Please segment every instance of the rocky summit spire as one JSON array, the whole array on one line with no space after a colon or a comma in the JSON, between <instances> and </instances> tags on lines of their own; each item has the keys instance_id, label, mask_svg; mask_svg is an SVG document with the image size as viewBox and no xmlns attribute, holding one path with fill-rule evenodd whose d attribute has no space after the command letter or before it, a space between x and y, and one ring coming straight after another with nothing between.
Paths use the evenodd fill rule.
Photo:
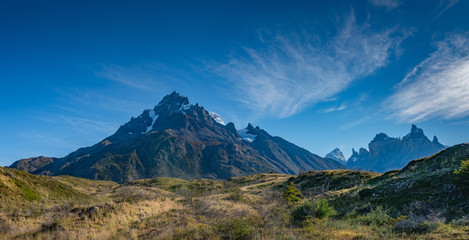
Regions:
<instances>
[{"instance_id":1,"label":"rocky summit spire","mask_svg":"<svg viewBox=\"0 0 469 240\"><path fill-rule=\"evenodd\" d=\"M429 142L429 140L425 135L422 129L418 128L415 124L412 124L411 131L410 133L405 136L404 137L403 139L408 141L423 140L427 139Z\"/></svg>"},{"instance_id":2,"label":"rocky summit spire","mask_svg":"<svg viewBox=\"0 0 469 240\"><path fill-rule=\"evenodd\" d=\"M435 135L433 138L432 144L433 143L435 147L440 148L445 148L445 146L439 142L437 137Z\"/></svg>"},{"instance_id":3,"label":"rocky summit spire","mask_svg":"<svg viewBox=\"0 0 469 240\"><path fill-rule=\"evenodd\" d=\"M172 113L189 109L191 105L190 104L188 98L179 94L178 92L174 91L171 94L167 95L159 102L157 106L155 106L154 111L158 114L164 113L164 112L168 113Z\"/></svg>"}]
</instances>

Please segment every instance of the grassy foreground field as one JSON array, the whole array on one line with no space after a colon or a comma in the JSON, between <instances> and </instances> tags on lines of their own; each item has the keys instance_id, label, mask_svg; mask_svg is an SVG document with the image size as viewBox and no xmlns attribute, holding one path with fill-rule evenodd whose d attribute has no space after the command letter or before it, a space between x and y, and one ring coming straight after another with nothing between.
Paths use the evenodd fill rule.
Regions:
<instances>
[{"instance_id":1,"label":"grassy foreground field","mask_svg":"<svg viewBox=\"0 0 469 240\"><path fill-rule=\"evenodd\" d=\"M31 175L24 172L0 167L0 239L469 239L469 195L466 187L456 176L455 170L460 168L462 162L469 158L469 146L462 145L442 152L432 157L415 161L402 170L382 174L360 171L343 170L306 172L296 176L277 174L260 174L230 179L225 181L202 179L190 181L170 178L160 178L135 181L120 185L113 182L91 180L65 176L52 177Z\"/></svg>"}]
</instances>

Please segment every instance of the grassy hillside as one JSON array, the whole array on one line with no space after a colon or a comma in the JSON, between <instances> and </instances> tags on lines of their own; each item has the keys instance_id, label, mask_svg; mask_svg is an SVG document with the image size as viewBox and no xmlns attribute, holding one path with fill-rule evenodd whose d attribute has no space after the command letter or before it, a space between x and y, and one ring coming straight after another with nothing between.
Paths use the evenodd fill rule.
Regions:
<instances>
[{"instance_id":1,"label":"grassy hillside","mask_svg":"<svg viewBox=\"0 0 469 240\"><path fill-rule=\"evenodd\" d=\"M31 175L24 172L0 167L0 239L206 239L469 239L469 194L460 175L453 172L460 167L463 160L469 159L469 145L459 145L428 158L413 161L403 169L380 174L362 171L341 170L305 172L297 176L278 174L262 174L233 178L225 181L202 179L189 181L172 178L145 179L120 185L113 182L90 180L66 176L52 177Z\"/></svg>"},{"instance_id":2,"label":"grassy hillside","mask_svg":"<svg viewBox=\"0 0 469 240\"><path fill-rule=\"evenodd\" d=\"M354 210L364 210L373 208L377 206L382 206L389 210L391 215L397 217L401 215L414 215L423 216L434 215L436 217L450 221L456 218L468 216L469 212L469 195L462 187L458 185L454 172L461 164L463 160L469 159L469 147L466 143L450 148L430 157L412 161L406 167L401 170L390 171L382 175L371 179L353 190L334 198L333 201L342 214L348 213Z\"/></svg>"}]
</instances>

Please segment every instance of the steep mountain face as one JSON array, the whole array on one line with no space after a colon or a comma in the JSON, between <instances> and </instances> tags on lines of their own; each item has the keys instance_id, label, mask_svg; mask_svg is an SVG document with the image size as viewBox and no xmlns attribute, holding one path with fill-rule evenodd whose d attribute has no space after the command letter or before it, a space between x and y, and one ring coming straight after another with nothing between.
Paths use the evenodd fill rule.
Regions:
<instances>
[{"instance_id":1,"label":"steep mountain face","mask_svg":"<svg viewBox=\"0 0 469 240\"><path fill-rule=\"evenodd\" d=\"M304 161L300 161L295 158L289 166L282 163L287 161L280 154L277 158L271 157L267 158L264 153L257 150L252 143L243 140L232 122L225 125L218 114L208 112L201 106L190 104L187 98L175 92L162 98L160 103L152 109L144 110L142 114L123 125L113 135L90 147L81 148L63 158L54 159L48 163L35 164L35 160L21 160L10 166L14 168L30 164L38 167L22 169L37 174L60 175L69 175L95 179L112 180L116 182L126 182L138 179L158 177L176 177L186 179L202 178L225 179L232 177L264 172L294 173L314 169L329 169L343 167L335 161L329 162L319 158L303 149ZM281 146L288 148L300 148L282 139L285 143ZM278 145L278 152L287 152Z\"/></svg>"},{"instance_id":2,"label":"steep mountain face","mask_svg":"<svg viewBox=\"0 0 469 240\"><path fill-rule=\"evenodd\" d=\"M377 134L373 140L369 144L369 151L361 147L358 153L352 148L353 153L346 163L347 167L354 169L361 169L379 172L384 172L389 170L398 169L403 167L412 160L430 156L446 148L443 144L439 143L436 135L431 142L425 135L422 129L418 128L414 125L412 125L411 132L402 138L393 138L383 133Z\"/></svg>"},{"instance_id":3,"label":"steep mountain face","mask_svg":"<svg viewBox=\"0 0 469 240\"><path fill-rule=\"evenodd\" d=\"M296 174L307 169L335 169L344 168L344 166L335 160L323 158L310 152L287 141L280 137L272 136L264 130L258 127L258 126L254 128L251 124L248 124L247 128L239 130L239 134L241 138L261 155L268 160L269 163L279 169L284 173L291 174Z\"/></svg>"},{"instance_id":4,"label":"steep mountain face","mask_svg":"<svg viewBox=\"0 0 469 240\"><path fill-rule=\"evenodd\" d=\"M340 163L345 165L346 164L346 160L342 152L341 152L339 148L335 148L335 149L326 155L325 158L331 159L339 162Z\"/></svg>"}]
</instances>

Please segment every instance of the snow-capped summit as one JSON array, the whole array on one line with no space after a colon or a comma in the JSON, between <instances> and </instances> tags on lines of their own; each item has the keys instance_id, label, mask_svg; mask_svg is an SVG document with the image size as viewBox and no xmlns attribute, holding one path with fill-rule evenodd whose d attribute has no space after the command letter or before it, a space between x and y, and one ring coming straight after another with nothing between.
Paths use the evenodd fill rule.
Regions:
<instances>
[{"instance_id":1,"label":"snow-capped summit","mask_svg":"<svg viewBox=\"0 0 469 240\"><path fill-rule=\"evenodd\" d=\"M180 95L180 94L174 91L169 95L165 96L158 104L154 109L155 113L160 115L163 114L169 114L177 112L183 112L190 109L192 106L189 102L188 98Z\"/></svg>"},{"instance_id":2,"label":"snow-capped summit","mask_svg":"<svg viewBox=\"0 0 469 240\"><path fill-rule=\"evenodd\" d=\"M224 121L223 120L220 115L214 112L209 112L209 115L218 123L222 125L226 125Z\"/></svg>"},{"instance_id":3,"label":"snow-capped summit","mask_svg":"<svg viewBox=\"0 0 469 240\"><path fill-rule=\"evenodd\" d=\"M340 150L339 148L335 148L335 149L326 155L325 157L330 159L335 160L343 164L345 164L346 160L343 154Z\"/></svg>"}]
</instances>

